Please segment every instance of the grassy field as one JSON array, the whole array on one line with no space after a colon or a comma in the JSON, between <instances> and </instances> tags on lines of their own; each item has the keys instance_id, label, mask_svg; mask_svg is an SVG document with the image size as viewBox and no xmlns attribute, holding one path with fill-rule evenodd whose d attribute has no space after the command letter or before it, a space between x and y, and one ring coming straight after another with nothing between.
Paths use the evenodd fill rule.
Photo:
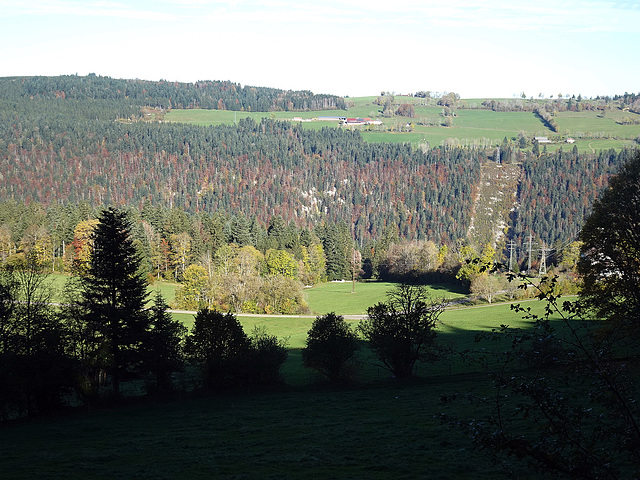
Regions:
<instances>
[{"instance_id":1,"label":"grassy field","mask_svg":"<svg viewBox=\"0 0 640 480\"><path fill-rule=\"evenodd\" d=\"M387 292L393 289L396 284L384 282L371 282L355 283L355 293L352 293L352 282L328 282L305 290L305 294L310 310L310 314L304 315L269 316L265 315L237 315L247 333L250 333L254 326L264 326L272 334L282 338L288 338L290 348L296 349L304 347L307 333L316 315L321 315L332 311L347 316L361 316L365 314L368 307L385 300ZM456 299L466 296L446 286L431 285L426 287L434 299ZM174 318L180 319L189 329L192 328L194 315L189 313L174 313ZM174 284L161 284L161 291L168 299L172 294L171 288ZM356 324L358 319L346 319Z\"/></svg>"},{"instance_id":2,"label":"grassy field","mask_svg":"<svg viewBox=\"0 0 640 480\"><path fill-rule=\"evenodd\" d=\"M440 405L439 398L459 388L474 388L471 378L452 383L417 380L409 382L381 382L374 387L362 389L343 389L285 390L268 393L233 394L91 412L62 418L52 418L4 428L0 435L0 468L7 479L160 479L307 479L311 478L348 479L508 479L483 453L474 450L467 438L438 421L439 412L452 413L452 407ZM483 407L474 406L473 414Z\"/></svg>"},{"instance_id":3,"label":"grassy field","mask_svg":"<svg viewBox=\"0 0 640 480\"><path fill-rule=\"evenodd\" d=\"M459 108L449 127L440 126L442 106L424 105L424 100L412 97L396 97L396 101L414 104L415 118L393 117L387 118L381 117L382 107L373 103L377 97L366 97L348 98L352 105L348 110L314 111L308 112L238 112L211 110L173 110L166 115L166 121L210 125L227 124L249 117L257 121L265 117L292 121L295 117L309 120L323 115L376 118L395 130L407 123L413 124L413 132L362 131L363 138L370 142L409 142L415 145L428 142L433 148L453 139L461 145L499 145L505 137L514 140L521 131L530 136L553 136L557 135L543 125L532 112L498 112L475 108ZM633 141L640 135L640 125L620 125L616 122L635 114L614 109L607 112L603 118L597 111L571 112L558 112L556 116L560 135L571 136L577 141L570 145L562 142L545 145L548 151L576 146L580 152L590 152L613 148L617 149L638 144ZM317 121L306 121L301 124L306 128L317 129L328 126L337 126L335 122ZM464 100L467 106L479 106L484 99Z\"/></svg>"},{"instance_id":4,"label":"grassy field","mask_svg":"<svg viewBox=\"0 0 640 480\"><path fill-rule=\"evenodd\" d=\"M441 314L437 329L440 340L453 351L459 352L478 349L474 338L480 332L498 328L502 325L508 325L513 328L526 328L532 324L522 319L511 310L511 304L504 303L469 307L450 307ZM265 327L268 333L287 340L290 355L283 368L283 377L286 384L299 386L306 385L313 381L314 375L304 368L299 350L304 348L308 332L315 318L315 315L272 316L239 314L238 318L244 329L248 334L256 327ZM359 382L368 383L389 375L371 355L364 344L357 355L359 367L355 376ZM468 371L468 366L455 354L433 364L418 364L417 369L419 375L442 375L461 374ZM387 291L394 285L381 283L370 285L367 293L371 296L373 303L385 300ZM174 317L191 329L195 315L186 313L173 313ZM340 289L335 289L337 284L325 284L321 290L338 297L342 295L352 295ZM354 314L346 314L345 320L355 328L359 322L362 315L353 310ZM532 307L533 312L542 314L544 305L538 301L528 301L527 305ZM462 297L460 293L452 292L442 296L445 290L434 289L442 297L451 298ZM334 306L341 305L338 300ZM341 311L336 307L335 312Z\"/></svg>"},{"instance_id":5,"label":"grassy field","mask_svg":"<svg viewBox=\"0 0 640 480\"><path fill-rule=\"evenodd\" d=\"M331 282L318 285L305 291L308 305L313 314L324 314L332 311L345 315L358 315L365 314L368 307L372 306L376 303L386 300L386 293L394 288L395 284L384 282L356 282L355 289L351 282ZM435 285L427 285L427 290L433 299L455 299L463 297L465 294L451 289L451 286Z\"/></svg>"},{"instance_id":6,"label":"grassy field","mask_svg":"<svg viewBox=\"0 0 640 480\"><path fill-rule=\"evenodd\" d=\"M172 478L267 479L345 478L354 479L504 479L509 478L481 452L475 450L464 434L441 423L438 417L443 412L463 419L481 415L486 407L481 404L442 404L440 398L460 392L491 395L491 385L478 365L465 364L455 353L435 363L418 365L418 377L404 382L389 378L388 372L379 366L363 344L358 354L352 384L333 388L321 382L317 375L302 366L301 351L314 315L304 316L239 316L247 333L256 325L265 326L269 332L289 341L289 357L282 371L285 384L266 391L257 386L245 391L202 397L186 395L182 398L79 413L6 426L0 430L0 469L4 478L17 479L49 478L86 479ZM440 341L457 352L480 349L474 341L475 333L504 325L527 326L506 304L497 305L449 309L442 314L438 328ZM356 294L351 294L351 283L328 283L307 291L309 303L315 311L333 310L358 314L371 304L383 300L392 283L356 283ZM455 297L461 294L432 286L434 297ZM173 314L189 326L193 323L193 314ZM164 295L171 295L173 284L159 284ZM542 312L543 304L531 301L534 311ZM503 348L493 342L483 345L491 349ZM353 325L359 320L348 318Z\"/></svg>"},{"instance_id":7,"label":"grassy field","mask_svg":"<svg viewBox=\"0 0 640 480\"><path fill-rule=\"evenodd\" d=\"M462 418L481 415L486 407L481 404L442 404L440 398L459 392L491 395L490 385L479 368L467 366L454 357L429 365L419 365L418 378L405 381L394 380L376 364L366 350L359 351L356 384L333 388L319 382L317 377L303 368L299 349L301 335L305 335L313 318L269 317L240 317L245 329L256 323L264 324L273 333L292 338L292 348L283 372L286 384L274 390L262 391L257 387L251 390L201 398L189 396L180 399L94 411L6 426L0 432L0 468L4 478L130 479L211 478L229 479L254 478L445 479L502 479L508 477L481 452L474 450L468 437L438 421L439 414L444 413ZM505 323L514 325L523 323L506 305L447 310L439 327L441 340L459 349L478 348L472 340L476 332Z\"/></svg>"}]
</instances>

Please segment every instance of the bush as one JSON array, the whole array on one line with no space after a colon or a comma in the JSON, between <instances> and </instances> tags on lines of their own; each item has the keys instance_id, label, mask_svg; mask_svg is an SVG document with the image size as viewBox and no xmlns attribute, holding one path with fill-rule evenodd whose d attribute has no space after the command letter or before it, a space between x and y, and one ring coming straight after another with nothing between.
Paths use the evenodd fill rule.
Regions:
<instances>
[{"instance_id":1,"label":"bush","mask_svg":"<svg viewBox=\"0 0 640 480\"><path fill-rule=\"evenodd\" d=\"M357 336L341 315L331 312L325 315L317 317L308 333L306 348L302 350L302 356L305 367L313 369L331 381L337 381L346 379L346 366L353 357L358 348Z\"/></svg>"},{"instance_id":2,"label":"bush","mask_svg":"<svg viewBox=\"0 0 640 480\"><path fill-rule=\"evenodd\" d=\"M251 343L235 315L204 308L197 312L191 334L187 338L185 350L190 361L199 368L206 388L214 388L236 383L244 378L251 351Z\"/></svg>"},{"instance_id":3,"label":"bush","mask_svg":"<svg viewBox=\"0 0 640 480\"><path fill-rule=\"evenodd\" d=\"M251 381L257 383L265 384L276 383L280 381L280 370L288 356L287 347L287 341L278 339L276 336L268 334L265 327L259 327L255 326L250 337L249 337L251 344L250 360L248 364L249 368L248 374Z\"/></svg>"}]
</instances>

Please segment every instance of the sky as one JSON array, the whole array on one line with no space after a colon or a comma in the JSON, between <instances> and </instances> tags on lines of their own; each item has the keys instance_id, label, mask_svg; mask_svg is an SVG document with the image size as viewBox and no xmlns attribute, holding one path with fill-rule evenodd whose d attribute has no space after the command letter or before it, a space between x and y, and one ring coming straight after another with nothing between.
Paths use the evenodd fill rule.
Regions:
<instances>
[{"instance_id":1,"label":"sky","mask_svg":"<svg viewBox=\"0 0 640 480\"><path fill-rule=\"evenodd\" d=\"M580 95L584 97L640 92L640 1L580 0L483 1L479 0L405 0L401 1L361 0L113 0L0 0L0 76L94 74L113 77L190 82L201 80L229 80L244 85L303 90L347 96L379 95L382 91L408 95L418 91L455 92L464 98L494 97Z\"/></svg>"}]
</instances>

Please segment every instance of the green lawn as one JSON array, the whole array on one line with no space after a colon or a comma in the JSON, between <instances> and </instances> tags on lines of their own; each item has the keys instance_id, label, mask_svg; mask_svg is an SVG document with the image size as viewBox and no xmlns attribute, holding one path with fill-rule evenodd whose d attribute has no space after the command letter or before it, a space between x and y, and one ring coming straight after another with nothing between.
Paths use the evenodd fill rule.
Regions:
<instances>
[{"instance_id":1,"label":"green lawn","mask_svg":"<svg viewBox=\"0 0 640 480\"><path fill-rule=\"evenodd\" d=\"M4 426L0 439L0 469L6 479L52 478L82 479L175 478L277 478L394 479L439 478L509 479L483 452L475 450L467 437L439 421L439 414L444 413L462 418L474 418L486 412L487 404L441 403L441 397L463 392L484 396L492 395L491 384L477 366L465 366L455 357L418 368L419 378L403 381L392 380L386 371L378 367L365 348L358 353L357 384L345 387L330 387L318 382L318 377L302 367L298 338L282 371L287 385L265 392L258 387L235 393L161 401L34 420L27 423ZM439 328L441 341L463 348L481 348L472 341L476 331L496 327L501 323L522 324L506 304L445 311ZM307 330L313 318L270 317L240 318L246 330L255 322L261 322L275 334L297 338ZM523 479L531 473L524 469L518 472ZM534 309L542 311L541 302L533 302ZM499 348L493 343L487 343L488 348Z\"/></svg>"},{"instance_id":2,"label":"green lawn","mask_svg":"<svg viewBox=\"0 0 640 480\"><path fill-rule=\"evenodd\" d=\"M312 314L324 314L332 311L344 315L360 315L365 314L368 308L379 302L386 300L386 293L394 288L395 284L384 282L356 282L354 294L352 292L353 286L351 282L330 282L315 286L305 291L308 304ZM463 297L464 294L451 290L451 286L427 285L427 290L434 299L444 298L451 299Z\"/></svg>"},{"instance_id":3,"label":"green lawn","mask_svg":"<svg viewBox=\"0 0 640 480\"><path fill-rule=\"evenodd\" d=\"M289 357L282 370L285 384L267 391L255 386L240 392L201 397L187 395L170 401L147 402L116 409L102 409L5 426L0 437L0 470L7 479L55 478L80 479L176 478L291 478L407 479L424 478L509 479L484 453L475 450L467 437L439 421L440 412L469 419L486 413L487 406L480 403L441 404L441 397L463 392L485 397L494 393L479 364L465 364L456 353L436 362L418 365L418 378L405 381L394 380L374 359L364 343L358 353L353 385L338 387L324 386L317 375L302 366L301 351L314 315L304 316L239 316L246 333L256 325L265 326L270 333L289 340ZM478 346L474 341L476 333L504 325L528 326L506 303L487 306L448 309L440 316L439 340L457 352L487 348L492 351L509 346L490 341ZM383 300L392 283L356 283L356 294L351 293L351 283L327 283L307 291L309 303L319 310L361 313L371 304ZM456 297L462 294L431 286L435 297ZM173 314L190 327L194 323L192 314ZM528 303L537 313L543 313L543 303L536 301ZM160 284L163 293L170 295L172 284ZM529 474L525 468L518 473L524 478ZM188 381L179 373L175 381Z\"/></svg>"}]
</instances>

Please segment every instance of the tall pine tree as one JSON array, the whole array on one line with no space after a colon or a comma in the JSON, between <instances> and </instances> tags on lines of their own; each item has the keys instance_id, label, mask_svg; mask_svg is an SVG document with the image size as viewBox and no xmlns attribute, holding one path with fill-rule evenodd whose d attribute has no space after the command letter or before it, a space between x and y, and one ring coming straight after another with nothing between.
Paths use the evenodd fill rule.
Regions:
<instances>
[{"instance_id":1,"label":"tall pine tree","mask_svg":"<svg viewBox=\"0 0 640 480\"><path fill-rule=\"evenodd\" d=\"M94 244L88 274L82 278L83 306L86 312L86 320L95 332L99 355L98 362L106 371L112 375L113 393L116 398L120 393L120 383L126 374L136 370L142 360L141 346L148 333L150 319L145 307L147 296L147 287L144 275L140 268L141 260L133 242L131 231L131 223L124 211L111 207L101 213L98 224L93 235Z\"/></svg>"}]
</instances>

